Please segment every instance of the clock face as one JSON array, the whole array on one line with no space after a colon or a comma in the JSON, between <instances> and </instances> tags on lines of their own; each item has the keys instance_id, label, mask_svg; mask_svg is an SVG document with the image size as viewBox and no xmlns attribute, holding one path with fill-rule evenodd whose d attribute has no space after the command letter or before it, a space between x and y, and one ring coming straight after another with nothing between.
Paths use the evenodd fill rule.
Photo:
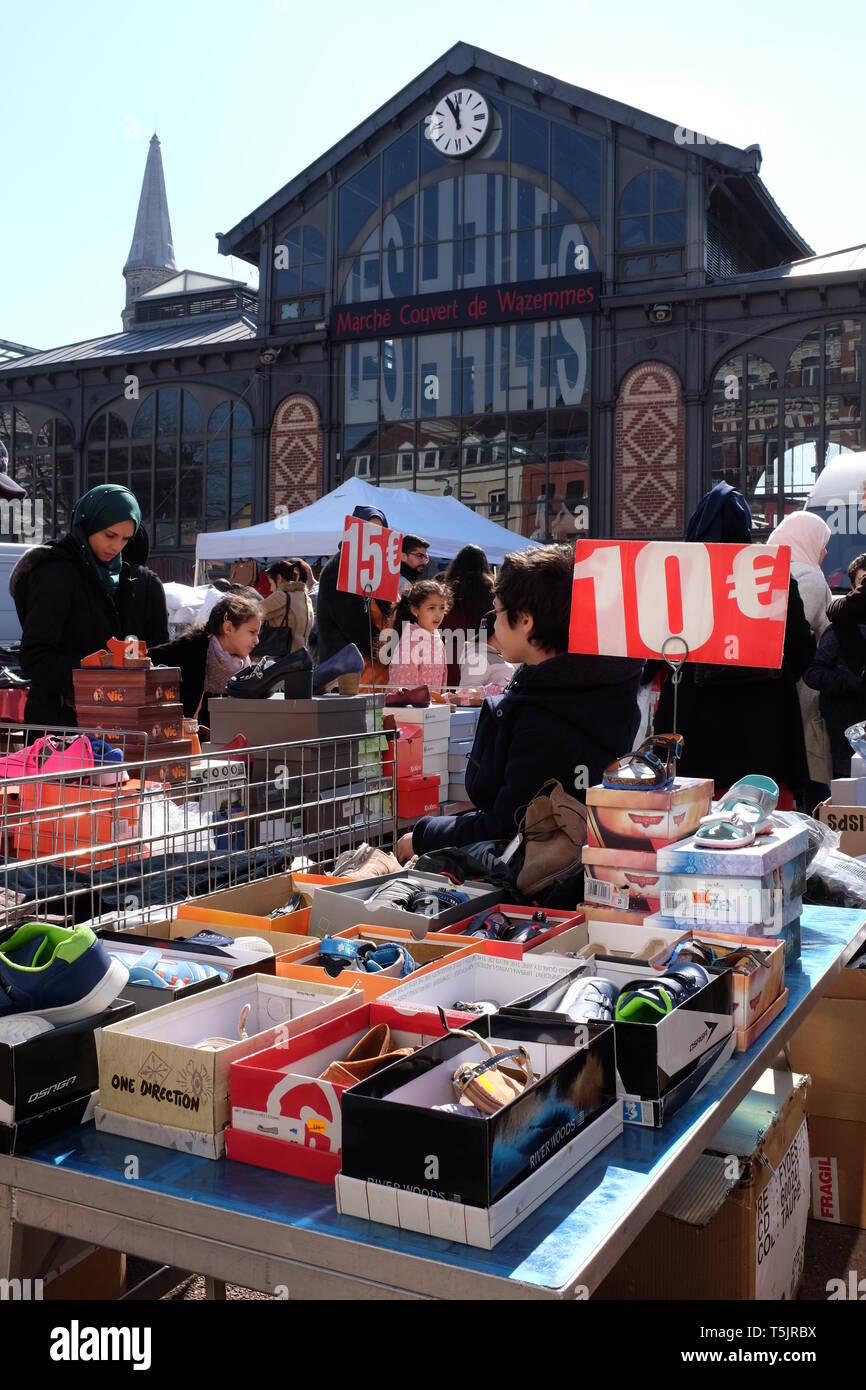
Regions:
<instances>
[{"instance_id":1,"label":"clock face","mask_svg":"<svg viewBox=\"0 0 866 1390\"><path fill-rule=\"evenodd\" d=\"M432 113L427 119L427 135L439 152L450 157L463 157L476 149L485 137L490 123L490 109L484 97L476 91L465 87L450 92L438 101Z\"/></svg>"}]
</instances>

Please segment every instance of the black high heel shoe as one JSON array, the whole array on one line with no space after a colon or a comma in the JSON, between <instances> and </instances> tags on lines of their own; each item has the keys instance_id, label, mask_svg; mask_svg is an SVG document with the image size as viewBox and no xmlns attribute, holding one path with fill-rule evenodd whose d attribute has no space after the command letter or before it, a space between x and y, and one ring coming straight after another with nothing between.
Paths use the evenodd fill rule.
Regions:
<instances>
[{"instance_id":1,"label":"black high heel shoe","mask_svg":"<svg viewBox=\"0 0 866 1390\"><path fill-rule=\"evenodd\" d=\"M265 698L282 685L285 697L291 699L311 698L313 675L312 660L307 649L303 648L276 661L267 657L262 658L255 666L239 672L228 681L225 691L226 697L239 698Z\"/></svg>"}]
</instances>

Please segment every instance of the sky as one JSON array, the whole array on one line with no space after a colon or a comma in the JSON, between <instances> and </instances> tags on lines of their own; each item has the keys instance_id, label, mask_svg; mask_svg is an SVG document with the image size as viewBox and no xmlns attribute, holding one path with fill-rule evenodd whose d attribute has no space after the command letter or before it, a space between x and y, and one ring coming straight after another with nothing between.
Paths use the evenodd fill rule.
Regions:
<instances>
[{"instance_id":1,"label":"sky","mask_svg":"<svg viewBox=\"0 0 866 1390\"><path fill-rule=\"evenodd\" d=\"M866 13L860 0L827 0L817 12L813 0L719 0L710 6L694 0L542 0L484 0L448 5L415 0L149 0L137 7L107 0L3 0L0 153L4 194L0 216L0 338L44 349L119 330L125 291L121 273L130 245L148 144L155 125L160 138L178 267L249 279L244 263L218 255L214 233L228 230L341 138L457 41L465 41L736 146L761 145L763 180L791 222L819 253L866 242L866 182L863 177L864 98L863 55Z\"/></svg>"}]
</instances>

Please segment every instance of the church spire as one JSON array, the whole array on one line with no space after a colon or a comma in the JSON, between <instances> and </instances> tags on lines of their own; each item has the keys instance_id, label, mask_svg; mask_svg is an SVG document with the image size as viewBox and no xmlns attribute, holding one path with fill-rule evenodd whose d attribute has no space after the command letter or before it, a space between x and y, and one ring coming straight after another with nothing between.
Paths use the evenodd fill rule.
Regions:
<instances>
[{"instance_id":1,"label":"church spire","mask_svg":"<svg viewBox=\"0 0 866 1390\"><path fill-rule=\"evenodd\" d=\"M141 294L170 278L177 270L174 252L159 140L155 133L150 141L131 247L123 272L126 283L126 307L122 315L124 328L129 328L134 320L134 302Z\"/></svg>"}]
</instances>

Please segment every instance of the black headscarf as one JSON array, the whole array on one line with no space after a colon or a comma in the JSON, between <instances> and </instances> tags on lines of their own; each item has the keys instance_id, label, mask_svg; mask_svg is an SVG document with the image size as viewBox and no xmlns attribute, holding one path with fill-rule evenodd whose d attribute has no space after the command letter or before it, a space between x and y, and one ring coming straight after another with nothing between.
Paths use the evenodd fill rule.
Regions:
<instances>
[{"instance_id":1,"label":"black headscarf","mask_svg":"<svg viewBox=\"0 0 866 1390\"><path fill-rule=\"evenodd\" d=\"M752 520L749 506L745 497L726 482L721 482L703 497L689 520L686 532L686 540L692 542L697 541L736 544L747 544L752 542Z\"/></svg>"}]
</instances>

